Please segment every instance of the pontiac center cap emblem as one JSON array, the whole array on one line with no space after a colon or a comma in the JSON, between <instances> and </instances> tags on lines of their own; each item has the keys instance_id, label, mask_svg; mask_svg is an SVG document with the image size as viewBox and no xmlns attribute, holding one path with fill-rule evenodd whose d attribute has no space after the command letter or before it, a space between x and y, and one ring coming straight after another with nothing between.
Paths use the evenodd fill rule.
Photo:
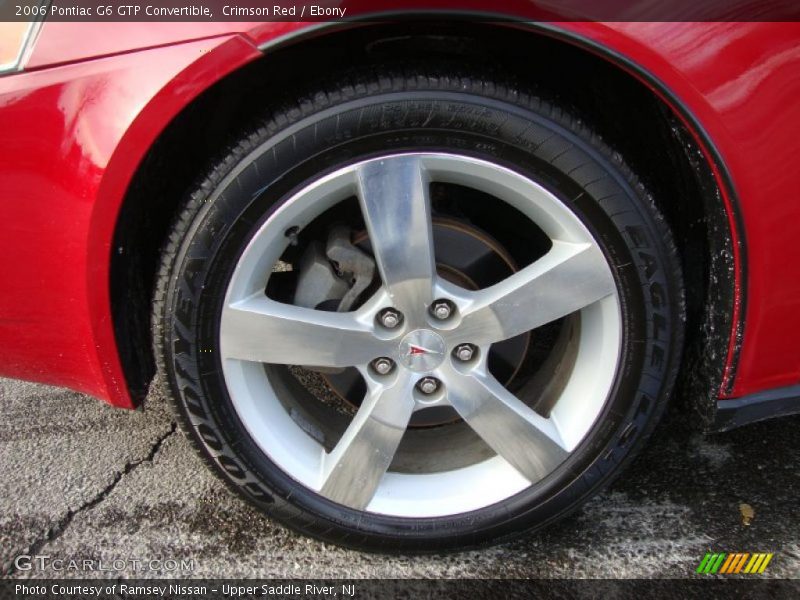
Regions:
<instances>
[{"instance_id":1,"label":"pontiac center cap emblem","mask_svg":"<svg viewBox=\"0 0 800 600\"><path fill-rule=\"evenodd\" d=\"M407 334L400 343L399 361L410 370L417 372L426 372L434 369L441 364L445 356L445 343L441 336L431 330L419 329Z\"/></svg>"}]
</instances>

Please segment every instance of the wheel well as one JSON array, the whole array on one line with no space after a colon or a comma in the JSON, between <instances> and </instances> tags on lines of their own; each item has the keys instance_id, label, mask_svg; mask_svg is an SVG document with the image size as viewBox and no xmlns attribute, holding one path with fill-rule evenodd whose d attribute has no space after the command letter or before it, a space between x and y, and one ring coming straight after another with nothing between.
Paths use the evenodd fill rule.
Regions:
<instances>
[{"instance_id":1,"label":"wheel well","mask_svg":"<svg viewBox=\"0 0 800 600\"><path fill-rule=\"evenodd\" d=\"M730 228L716 180L695 140L672 110L646 86L622 68L584 49L548 35L499 24L454 22L370 24L320 35L269 51L263 59L246 66L203 93L172 122L155 143L134 176L119 215L113 248L110 283L115 332L123 367L132 396L141 401L154 373L150 324L150 302L159 253L180 203L221 150L235 141L238 132L279 98L287 98L287 90L310 90L315 82L349 66L437 60L475 64L517 77L549 99L577 114L622 156L653 194L675 235L682 259L687 296L687 346L679 388L709 420L722 381L732 323L734 295L734 264Z\"/></svg>"}]
</instances>

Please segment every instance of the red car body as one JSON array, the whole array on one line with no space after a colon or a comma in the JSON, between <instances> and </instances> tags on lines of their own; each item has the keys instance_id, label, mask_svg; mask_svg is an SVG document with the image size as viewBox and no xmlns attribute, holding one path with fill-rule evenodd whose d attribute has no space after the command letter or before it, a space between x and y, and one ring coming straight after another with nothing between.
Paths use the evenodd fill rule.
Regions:
<instances>
[{"instance_id":1,"label":"red car body","mask_svg":"<svg viewBox=\"0 0 800 600\"><path fill-rule=\"evenodd\" d=\"M0 298L0 375L69 387L125 408L137 405L123 366L122 341L115 332L110 280L115 230L137 169L169 124L201 94L235 71L283 47L342 30L342 25L281 22L263 23L114 23L102 24L45 22L21 72L0 77ZM800 24L748 22L684 23L567 22L496 24L525 30L529 36L547 36L601 57L645 84L684 121L716 179L733 253L732 300L725 345L711 360L720 363L721 380L706 382L716 411L766 405L773 414L795 411L800 381L800 355L793 342L800 337L800 198ZM743 420L766 417L762 408Z\"/></svg>"}]
</instances>

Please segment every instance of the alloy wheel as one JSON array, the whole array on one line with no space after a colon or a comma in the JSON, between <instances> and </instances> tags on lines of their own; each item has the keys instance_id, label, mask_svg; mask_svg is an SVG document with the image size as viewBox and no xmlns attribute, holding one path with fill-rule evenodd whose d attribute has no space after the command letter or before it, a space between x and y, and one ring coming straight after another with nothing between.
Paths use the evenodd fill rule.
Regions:
<instances>
[{"instance_id":1,"label":"alloy wheel","mask_svg":"<svg viewBox=\"0 0 800 600\"><path fill-rule=\"evenodd\" d=\"M622 336L619 300L614 275L600 246L580 218L544 187L505 166L463 155L440 153L400 153L376 157L343 167L302 187L263 222L244 249L228 286L220 323L220 358L230 398L247 431L262 451L291 478L329 500L356 510L403 517L432 517L469 512L499 502L548 477L575 451L602 411L617 372ZM432 183L451 184L480 191L522 213L550 239L546 254L500 281L480 289L467 289L450 281L437 270L431 197ZM356 196L380 282L356 309L342 312L312 308L270 298L265 292L294 236L298 234L335 205ZM576 321L568 368L559 370L558 395L543 415L521 390L512 391L491 372L489 360L493 347L565 317ZM283 385L267 365L297 365L317 370L356 369L366 386L362 400L339 439L327 444L314 434L316 425L298 418L281 398ZM395 457L415 413L437 407L450 409L492 450L464 466L436 468L436 457L426 457L426 469L397 469Z\"/></svg>"}]
</instances>

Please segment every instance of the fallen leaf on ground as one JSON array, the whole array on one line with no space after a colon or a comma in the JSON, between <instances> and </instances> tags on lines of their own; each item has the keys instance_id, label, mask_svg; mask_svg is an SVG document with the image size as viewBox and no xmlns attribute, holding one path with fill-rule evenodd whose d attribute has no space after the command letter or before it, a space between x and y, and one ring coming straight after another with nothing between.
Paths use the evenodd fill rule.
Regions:
<instances>
[{"instance_id":1,"label":"fallen leaf on ground","mask_svg":"<svg viewBox=\"0 0 800 600\"><path fill-rule=\"evenodd\" d=\"M739 510L741 515L742 521L743 526L749 526L752 520L755 516L755 512L752 506L745 503L739 504Z\"/></svg>"}]
</instances>

